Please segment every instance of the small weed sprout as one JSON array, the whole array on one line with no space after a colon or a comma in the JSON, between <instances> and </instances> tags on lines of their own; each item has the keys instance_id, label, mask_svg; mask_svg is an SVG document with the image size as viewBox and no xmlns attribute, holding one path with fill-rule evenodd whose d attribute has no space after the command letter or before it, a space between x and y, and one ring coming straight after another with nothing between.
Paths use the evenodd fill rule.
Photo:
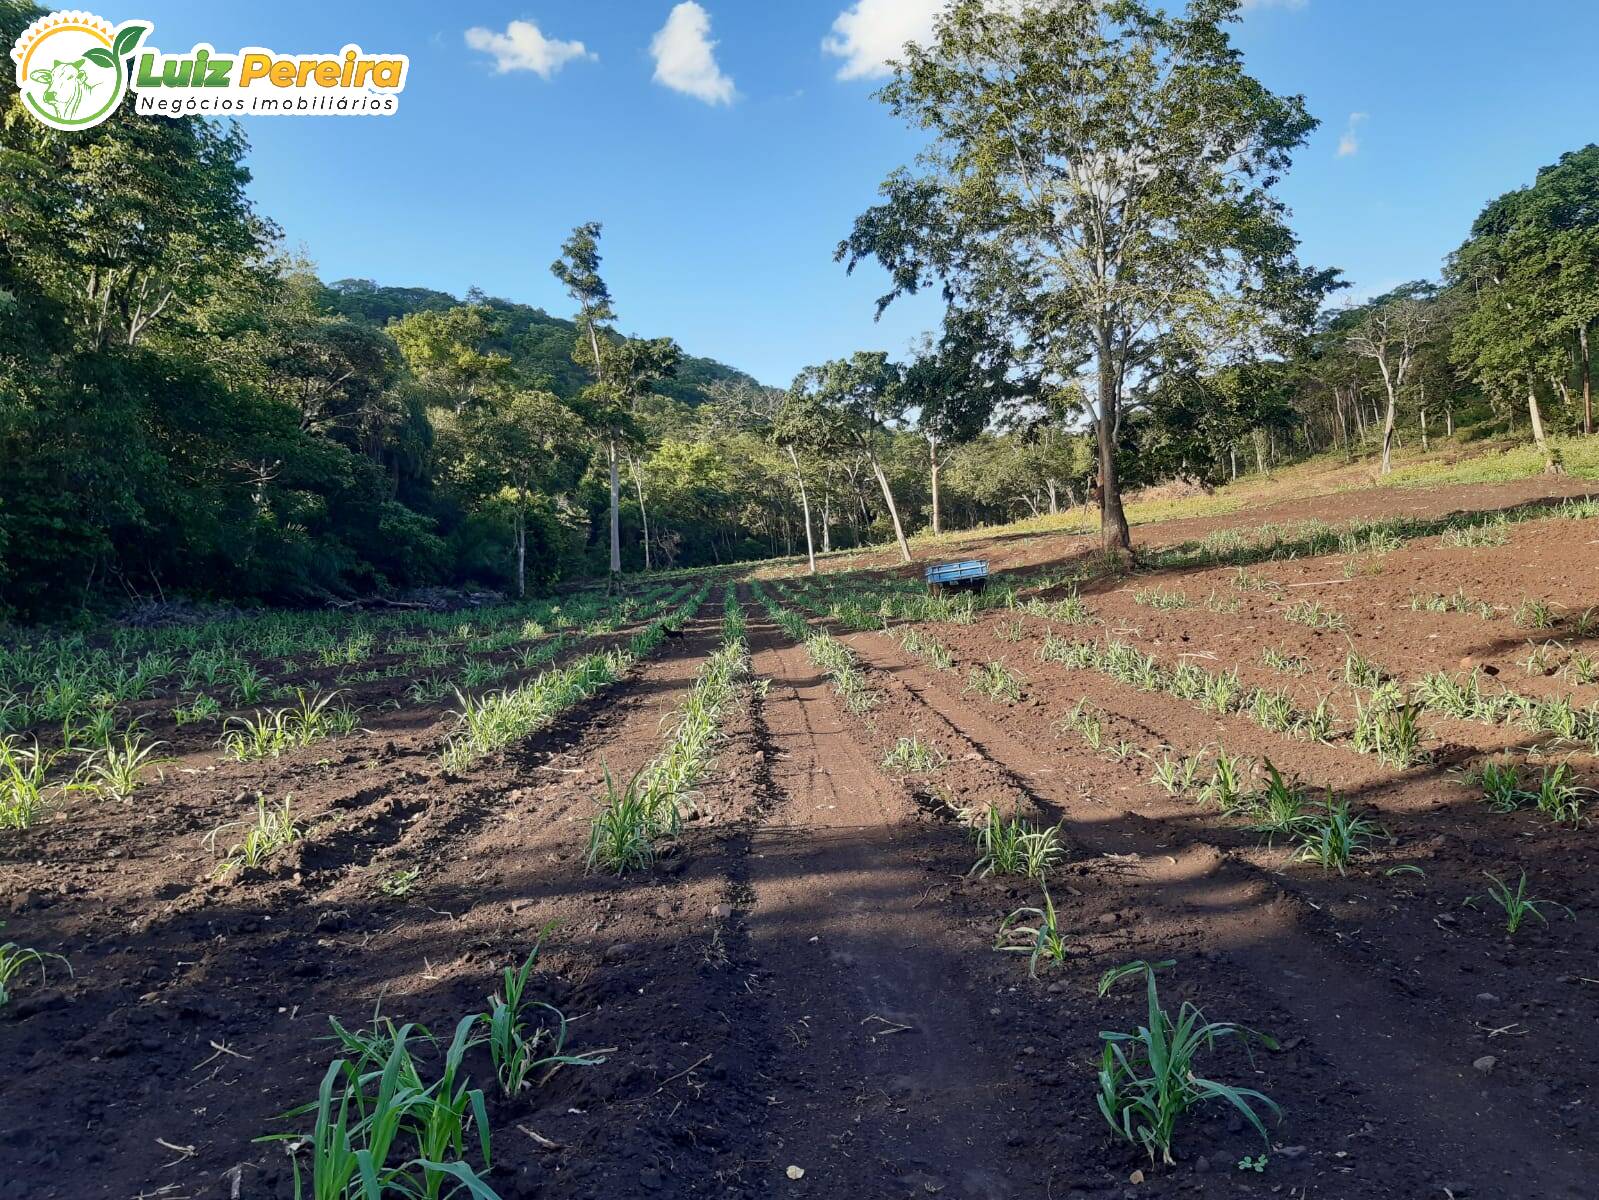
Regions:
<instances>
[{"instance_id":1,"label":"small weed sprout","mask_svg":"<svg viewBox=\"0 0 1599 1200\"><path fill-rule=\"evenodd\" d=\"M1297 860L1317 864L1325 870L1337 869L1342 876L1354 858L1370 851L1373 841L1388 837L1385 830L1371 818L1352 813L1348 800L1334 801L1330 793L1321 812L1307 813L1301 821L1298 830L1301 846Z\"/></svg>"},{"instance_id":2,"label":"small weed sprout","mask_svg":"<svg viewBox=\"0 0 1599 1200\"><path fill-rule=\"evenodd\" d=\"M120 746L109 742L101 750L87 757L82 767L85 782L81 785L98 796L124 801L130 800L141 781L141 774L161 742L143 743L137 729L130 728L123 735Z\"/></svg>"},{"instance_id":3,"label":"small weed sprout","mask_svg":"<svg viewBox=\"0 0 1599 1200\"><path fill-rule=\"evenodd\" d=\"M882 765L887 769L910 774L925 774L937 770L947 762L947 756L937 745L921 741L917 736L899 738L892 749L883 758Z\"/></svg>"},{"instance_id":4,"label":"small weed sprout","mask_svg":"<svg viewBox=\"0 0 1599 1200\"><path fill-rule=\"evenodd\" d=\"M1136 744L1126 739L1122 739L1107 748L1106 752L1111 759L1119 763L1126 762L1135 757L1143 756L1143 752L1138 748Z\"/></svg>"},{"instance_id":5,"label":"small weed sprout","mask_svg":"<svg viewBox=\"0 0 1599 1200\"><path fill-rule=\"evenodd\" d=\"M1580 787L1574 782L1569 762L1563 761L1543 769L1537 783L1537 791L1530 793L1535 807L1554 822L1575 827L1582 822L1584 809L1594 789Z\"/></svg>"},{"instance_id":6,"label":"small weed sprout","mask_svg":"<svg viewBox=\"0 0 1599 1200\"><path fill-rule=\"evenodd\" d=\"M1174 610L1188 607L1189 601L1185 591L1169 591L1159 586L1136 591L1133 597L1136 604L1158 610Z\"/></svg>"},{"instance_id":7,"label":"small weed sprout","mask_svg":"<svg viewBox=\"0 0 1599 1200\"><path fill-rule=\"evenodd\" d=\"M1515 625L1522 628L1545 630L1553 628L1556 623L1556 616L1553 608L1548 602L1540 598L1524 598L1513 612L1512 620Z\"/></svg>"},{"instance_id":8,"label":"small weed sprout","mask_svg":"<svg viewBox=\"0 0 1599 1200\"><path fill-rule=\"evenodd\" d=\"M901 642L907 651L924 659L935 668L941 670L951 670L954 666L954 656L946 645L911 628L906 627L901 634Z\"/></svg>"},{"instance_id":9,"label":"small weed sprout","mask_svg":"<svg viewBox=\"0 0 1599 1200\"><path fill-rule=\"evenodd\" d=\"M1482 788L1483 798L1490 808L1497 812L1508 813L1518 810L1531 798L1523 788L1519 772L1515 764L1508 762L1488 761L1473 775L1468 775L1467 780Z\"/></svg>"},{"instance_id":10,"label":"small weed sprout","mask_svg":"<svg viewBox=\"0 0 1599 1200\"><path fill-rule=\"evenodd\" d=\"M1373 693L1372 699L1364 704L1357 699L1352 743L1358 752L1376 755L1384 762L1402 769L1414 765L1424 757L1421 748L1422 733L1420 724L1421 704L1408 700L1396 702L1384 693Z\"/></svg>"},{"instance_id":11,"label":"small weed sprout","mask_svg":"<svg viewBox=\"0 0 1599 1200\"><path fill-rule=\"evenodd\" d=\"M1277 582L1269 579L1256 571L1241 566L1235 568L1231 584L1235 590L1244 591L1260 591L1277 590L1280 586Z\"/></svg>"},{"instance_id":12,"label":"small weed sprout","mask_svg":"<svg viewBox=\"0 0 1599 1200\"><path fill-rule=\"evenodd\" d=\"M1015 703L1021 700L1024 680L1000 662L991 661L969 671L966 690L977 692L992 701L1003 703Z\"/></svg>"},{"instance_id":13,"label":"small weed sprout","mask_svg":"<svg viewBox=\"0 0 1599 1200\"><path fill-rule=\"evenodd\" d=\"M1060 729L1076 732L1090 748L1097 751L1104 746L1104 728L1101 716L1097 711L1089 708L1086 698L1082 698L1072 710L1056 724Z\"/></svg>"},{"instance_id":14,"label":"small weed sprout","mask_svg":"<svg viewBox=\"0 0 1599 1200\"><path fill-rule=\"evenodd\" d=\"M1240 598L1236 596L1225 596L1213 588L1202 603L1205 609L1214 613L1231 615L1240 612L1242 605Z\"/></svg>"},{"instance_id":15,"label":"small weed sprout","mask_svg":"<svg viewBox=\"0 0 1599 1200\"><path fill-rule=\"evenodd\" d=\"M1346 654L1342 675L1345 683L1366 690L1376 689L1388 680L1388 676L1379 665L1352 650Z\"/></svg>"},{"instance_id":16,"label":"small weed sprout","mask_svg":"<svg viewBox=\"0 0 1599 1200\"><path fill-rule=\"evenodd\" d=\"M29 748L23 748L20 738L2 737L0 741L0 830L26 830L36 823L48 808L50 801L46 779L58 756L42 750L36 742Z\"/></svg>"},{"instance_id":17,"label":"small weed sprout","mask_svg":"<svg viewBox=\"0 0 1599 1200\"><path fill-rule=\"evenodd\" d=\"M1225 813L1232 813L1244 807L1248 801L1243 781L1247 770L1247 760L1242 756L1231 756L1218 749L1214 757L1211 778L1201 791L1200 797L1201 803L1213 803Z\"/></svg>"},{"instance_id":18,"label":"small weed sprout","mask_svg":"<svg viewBox=\"0 0 1599 1200\"><path fill-rule=\"evenodd\" d=\"M1490 883L1487 895L1505 913L1505 928L1507 935L1514 936L1528 916L1532 917L1547 925L1547 919L1541 910L1545 908L1557 908L1566 912L1568 916L1575 916L1569 908L1556 902L1529 897L1526 893L1527 881L1524 869L1520 874L1517 886L1513 892L1504 881L1492 873L1484 872ZM1468 897L1465 903L1472 908L1477 907L1480 897Z\"/></svg>"},{"instance_id":19,"label":"small weed sprout","mask_svg":"<svg viewBox=\"0 0 1599 1200\"><path fill-rule=\"evenodd\" d=\"M1068 952L1065 940L1059 929L1055 907L1047 885L1043 889L1043 907L1024 907L1016 909L1004 918L996 934L994 949L999 952L1027 954L1029 962L1029 977L1036 979L1040 963L1058 966L1064 965ZM1032 920L1033 924L1021 924L1025 920Z\"/></svg>"},{"instance_id":20,"label":"small weed sprout","mask_svg":"<svg viewBox=\"0 0 1599 1200\"><path fill-rule=\"evenodd\" d=\"M1599 682L1599 661L1587 652L1579 650L1571 654L1559 673L1569 682L1576 685L1585 685Z\"/></svg>"},{"instance_id":21,"label":"small weed sprout","mask_svg":"<svg viewBox=\"0 0 1599 1200\"><path fill-rule=\"evenodd\" d=\"M1261 653L1262 661L1267 667L1285 674L1296 676L1303 676L1310 670L1309 658L1287 652L1279 648L1269 647Z\"/></svg>"},{"instance_id":22,"label":"small weed sprout","mask_svg":"<svg viewBox=\"0 0 1599 1200\"><path fill-rule=\"evenodd\" d=\"M415 889L421 875L420 868L413 867L391 870L378 881L377 887L382 894L394 899L403 899L409 897Z\"/></svg>"},{"instance_id":23,"label":"small weed sprout","mask_svg":"<svg viewBox=\"0 0 1599 1200\"><path fill-rule=\"evenodd\" d=\"M1553 674L1558 666L1558 657L1565 649L1559 642L1549 641L1540 644L1528 641L1529 653L1519 664L1526 675L1543 677Z\"/></svg>"},{"instance_id":24,"label":"small weed sprout","mask_svg":"<svg viewBox=\"0 0 1599 1200\"><path fill-rule=\"evenodd\" d=\"M1252 797L1249 803L1253 820L1250 830L1272 837L1278 836L1297 837L1306 822L1305 804L1303 790L1297 782L1288 780L1268 758L1264 763L1268 778L1263 788Z\"/></svg>"},{"instance_id":25,"label":"small weed sprout","mask_svg":"<svg viewBox=\"0 0 1599 1200\"><path fill-rule=\"evenodd\" d=\"M214 697L204 694L198 694L189 704L175 707L172 714L175 723L180 727L192 724L212 721L218 718L221 712L221 705Z\"/></svg>"},{"instance_id":26,"label":"small weed sprout","mask_svg":"<svg viewBox=\"0 0 1599 1200\"><path fill-rule=\"evenodd\" d=\"M528 1003L527 988L541 945L536 943L519 969L504 968L501 989L489 998L489 1010L483 1017L488 1029L488 1048L503 1093L509 1098L530 1087L540 1087L563 1066L593 1067L604 1063L611 1048L578 1055L565 1053L569 1021L557 1007L542 1001ZM543 1019L530 1024L530 1010L538 1010Z\"/></svg>"},{"instance_id":27,"label":"small weed sprout","mask_svg":"<svg viewBox=\"0 0 1599 1200\"><path fill-rule=\"evenodd\" d=\"M18 979L25 968L36 967L41 984L47 981L45 960L54 959L66 967L70 976L71 970L70 962L63 956L22 946L14 942L0 943L0 1010L7 1006L12 996L14 985L13 981Z\"/></svg>"},{"instance_id":28,"label":"small weed sprout","mask_svg":"<svg viewBox=\"0 0 1599 1200\"><path fill-rule=\"evenodd\" d=\"M294 819L291 796L287 796L277 805L269 806L262 795L256 794L256 819L251 823L233 822L214 828L205 840L206 848L214 854L218 835L226 830L243 826L246 830L241 840L229 847L215 873L218 877L232 870L258 868L302 837L302 830Z\"/></svg>"},{"instance_id":29,"label":"small weed sprout","mask_svg":"<svg viewBox=\"0 0 1599 1200\"><path fill-rule=\"evenodd\" d=\"M1184 768L1187 760L1181 757L1174 759L1168 750L1155 765L1152 774L1152 782L1171 796L1180 795L1186 790L1182 781Z\"/></svg>"},{"instance_id":30,"label":"small weed sprout","mask_svg":"<svg viewBox=\"0 0 1599 1200\"><path fill-rule=\"evenodd\" d=\"M1299 624L1314 630L1339 631L1347 630L1347 618L1342 614L1326 608L1319 601L1307 600L1290 605L1283 611L1283 618L1291 623Z\"/></svg>"},{"instance_id":31,"label":"small weed sprout","mask_svg":"<svg viewBox=\"0 0 1599 1200\"><path fill-rule=\"evenodd\" d=\"M1065 852L1059 841L1059 826L1040 829L1014 816L1008 820L1001 817L997 808L991 805L974 828L974 838L981 856L968 873L981 877L997 875L1044 879Z\"/></svg>"}]
</instances>

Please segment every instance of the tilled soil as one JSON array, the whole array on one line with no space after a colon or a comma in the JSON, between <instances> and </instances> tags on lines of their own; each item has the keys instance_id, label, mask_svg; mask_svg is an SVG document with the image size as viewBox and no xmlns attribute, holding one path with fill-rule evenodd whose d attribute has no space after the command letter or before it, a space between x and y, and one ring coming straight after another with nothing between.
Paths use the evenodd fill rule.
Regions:
<instances>
[{"instance_id":1,"label":"tilled soil","mask_svg":"<svg viewBox=\"0 0 1599 1200\"><path fill-rule=\"evenodd\" d=\"M970 626L926 626L953 651L955 669L936 671L884 633L845 635L878 699L864 716L849 713L812 659L750 603L752 675L691 821L650 872L616 878L585 871L584 843L608 773L622 781L655 754L720 632L711 607L622 681L501 758L454 777L439 770L436 717L244 771L196 747L137 803L7 837L0 863L6 938L71 956L0 1012L0 1195L21 1197L278 1198L293 1194L285 1149L251 1139L293 1127L274 1116L311 1099L330 1059L328 1016L355 1027L380 1011L447 1037L543 936L535 992L571 1018L569 1049L605 1051L603 1067L564 1070L535 1093L499 1098L484 1051L468 1062L489 1097L494 1185L503 1197L1086 1197L1090 1196L1573 1197L1594 1195L1599 1139L1590 1083L1599 1067L1593 829L1489 812L1447 769L1535 740L1508 728L1429 720L1434 760L1399 772L1337 740L1323 746L1035 658L1048 621L992 612ZM1428 539L1381 557L1381 572L1344 580L1340 556L1258 566L1291 596L1307 591L1347 616L1347 634L1317 634L1282 620L1283 592L1242 592L1237 612L1210 612L1197 602L1230 589L1230 568L1085 585L1100 625L1055 628L1069 638L1120 636L1170 664L1184 654L1315 700L1352 646L1405 679L1472 659L1518 690L1599 698L1599 690L1517 668L1527 636L1507 610L1529 595L1560 607L1567 653L1585 644L1570 622L1596 595L1591 521L1513 525L1507 545L1462 550ZM1101 1031L1144 1023L1142 985L1095 991L1101 971L1136 958L1162 961L1162 997L1274 1035L1278 1050L1220 1044L1203 1068L1282 1104L1269 1147L1223 1106L1198 1109L1179 1130L1176 1167L1114 1139L1094 1104ZM1301 863L1225 816L1150 785L1151 759L1095 754L1057 727L1080 697L1104 712L1110 741L1189 754L1222 743L1372 808L1395 838L1344 876ZM1060 829L1069 853L1050 886L1069 945L1064 968L992 951L1000 919L1041 899L1034 883L969 875L975 853L955 812L991 803ZM243 787L293 793L312 825L305 841L266 870L217 883L204 833L244 811ZM1570 906L1506 939L1490 912L1462 903L1483 891L1482 872L1524 869L1532 891ZM1026 679L1021 703L993 703L964 686L968 667L1004 660ZM1461 588L1507 608L1491 618L1410 611L1409 596ZM879 765L897 739L914 735L948 756L930 775L900 777ZM1021 566L1067 560L1079 541L1048 538L993 546ZM1436 510L1489 508L1530 498L1526 487L1427 496ZM1194 605L1158 612L1132 599L1151 584L1183 589ZM1258 663L1268 644L1311 661L1304 677L1283 677ZM1377 501L1341 497L1291 514L1338 518ZM409 896L385 896L378 881L411 866L422 872ZM1264 1172L1235 1165L1265 1151Z\"/></svg>"}]
</instances>

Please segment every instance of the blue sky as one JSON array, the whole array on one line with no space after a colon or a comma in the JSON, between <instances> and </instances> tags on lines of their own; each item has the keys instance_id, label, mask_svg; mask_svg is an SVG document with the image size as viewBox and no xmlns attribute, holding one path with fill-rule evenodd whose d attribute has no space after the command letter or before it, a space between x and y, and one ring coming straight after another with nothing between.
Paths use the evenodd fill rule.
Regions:
<instances>
[{"instance_id":1,"label":"blue sky","mask_svg":"<svg viewBox=\"0 0 1599 1200\"><path fill-rule=\"evenodd\" d=\"M288 53L332 51L347 43L411 56L409 83L395 118L249 118L254 198L329 280L353 275L462 293L470 286L564 314L571 306L547 271L562 239L577 222L603 220L605 269L626 332L675 336L688 352L715 357L781 385L805 364L869 347L899 353L938 317L932 300L896 307L874 325L875 269L848 279L830 253L885 174L914 153L914 138L871 99L873 64L933 0L700 0L700 12L676 12L672 0L467 0L456 4L362 0L221 5L146 0L136 8L100 11L110 20L152 19L152 44L173 53L203 39L226 51L248 43ZM1539 166L1599 137L1599 80L1591 61L1599 36L1599 3L1583 0L1255 0L1237 34L1250 69L1275 91L1303 93L1322 123L1283 187L1309 263L1343 268L1360 296L1435 272L1488 198L1530 181Z\"/></svg>"}]
</instances>

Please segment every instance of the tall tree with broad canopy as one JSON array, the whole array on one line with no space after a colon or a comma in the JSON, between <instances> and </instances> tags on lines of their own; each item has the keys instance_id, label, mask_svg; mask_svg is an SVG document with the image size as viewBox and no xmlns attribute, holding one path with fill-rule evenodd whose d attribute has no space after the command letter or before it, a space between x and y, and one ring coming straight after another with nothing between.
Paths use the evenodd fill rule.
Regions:
<instances>
[{"instance_id":1,"label":"tall tree with broad canopy","mask_svg":"<svg viewBox=\"0 0 1599 1200\"><path fill-rule=\"evenodd\" d=\"M651 569L650 534L642 471L636 451L643 448L647 441L641 406L656 384L674 376L682 359L681 349L671 337L648 340L614 340L601 345L601 355L606 364L607 382L597 395L599 423L611 431L613 490L616 476L614 453L619 445L627 450L640 510L645 570Z\"/></svg>"},{"instance_id":2,"label":"tall tree with broad canopy","mask_svg":"<svg viewBox=\"0 0 1599 1200\"><path fill-rule=\"evenodd\" d=\"M889 427L903 420L905 405L901 368L880 351L862 351L850 357L807 368L798 375L790 392L793 413L801 416L819 446L828 444L857 451L870 467L882 493L902 558L907 564L912 558L892 489L883 467L881 443Z\"/></svg>"},{"instance_id":3,"label":"tall tree with broad canopy","mask_svg":"<svg viewBox=\"0 0 1599 1200\"><path fill-rule=\"evenodd\" d=\"M463 305L443 311L418 311L393 322L387 329L417 380L436 393L438 400L460 414L482 397L508 386L516 374L510 355L490 349L488 344L499 332L499 324L493 311L482 305Z\"/></svg>"},{"instance_id":4,"label":"tall tree with broad canopy","mask_svg":"<svg viewBox=\"0 0 1599 1200\"><path fill-rule=\"evenodd\" d=\"M601 259L598 246L603 227L596 221L578 226L563 244L560 257L551 265L552 273L579 307L575 318L577 329L573 357L591 369L594 381L589 390L596 427L603 440L609 468L609 574L613 588L621 575L619 456L626 410L616 402L616 395L607 392L606 357L602 345L616 316L608 287L599 272Z\"/></svg>"},{"instance_id":5,"label":"tall tree with broad canopy","mask_svg":"<svg viewBox=\"0 0 1599 1200\"><path fill-rule=\"evenodd\" d=\"M816 574L816 553L810 494L800 454L826 446L827 417L812 398L762 386L750 381L717 381L706 389L712 400L701 411L713 431L729 430L760 437L785 455L801 507L809 574Z\"/></svg>"},{"instance_id":6,"label":"tall tree with broad canopy","mask_svg":"<svg viewBox=\"0 0 1599 1200\"><path fill-rule=\"evenodd\" d=\"M773 442L784 450L789 459L801 504L807 552L808 574L816 574L815 548L810 503L800 459L800 450L825 450L828 437L830 417L819 396L813 391L796 387L784 396L772 418L771 435Z\"/></svg>"},{"instance_id":7,"label":"tall tree with broad canopy","mask_svg":"<svg viewBox=\"0 0 1599 1200\"><path fill-rule=\"evenodd\" d=\"M985 429L1000 405L1013 393L1008 378L1013 359L1012 345L989 329L980 315L952 307L947 311L941 336L936 340L929 339L905 369L901 389L905 410L916 412L916 425L927 444L931 508L931 528L934 535L941 533L940 474L946 452L972 440Z\"/></svg>"},{"instance_id":8,"label":"tall tree with broad canopy","mask_svg":"<svg viewBox=\"0 0 1599 1200\"><path fill-rule=\"evenodd\" d=\"M1224 25L1237 18L1242 0L1193 0L1175 17L1139 0L952 0L927 46L907 45L880 97L892 111L932 137L913 170L897 170L882 185L883 202L861 215L837 252L851 267L872 256L889 271L893 288L878 304L937 283L964 308L991 313L1011 326L1040 376L1065 377L1093 363L1102 532L1105 549L1122 557L1131 551L1116 462L1124 391L1166 340L1177 340L1209 353L1222 345L1264 340L1277 322L1308 323L1333 276L1301 269L1283 205L1272 190L1315 123L1300 97L1277 97L1246 73Z\"/></svg>"},{"instance_id":9,"label":"tall tree with broad canopy","mask_svg":"<svg viewBox=\"0 0 1599 1200\"><path fill-rule=\"evenodd\" d=\"M1469 239L1451 257L1448 276L1468 298L1454 336L1454 359L1488 390L1502 397L1524 394L1535 441L1544 457L1546 471L1556 472L1560 465L1545 436L1538 389L1547 385L1566 397L1571 363L1576 362L1583 396L1583 432L1592 432L1591 333L1599 312L1599 146L1591 145L1540 171L1533 186L1505 194L1486 206L1473 225Z\"/></svg>"},{"instance_id":10,"label":"tall tree with broad canopy","mask_svg":"<svg viewBox=\"0 0 1599 1200\"><path fill-rule=\"evenodd\" d=\"M529 516L550 496L570 491L576 484L588 452L573 440L574 415L553 395L544 391L506 391L461 413L440 414L440 456L465 494L491 500L509 509L515 557L514 578L518 597L527 595L527 537Z\"/></svg>"},{"instance_id":11,"label":"tall tree with broad canopy","mask_svg":"<svg viewBox=\"0 0 1599 1200\"><path fill-rule=\"evenodd\" d=\"M1386 406L1382 440L1381 474L1386 475L1392 471L1392 451L1399 401L1418 355L1437 330L1440 311L1433 302L1433 287L1419 282L1407 285L1372 302L1348 335L1349 348L1357 355L1371 360L1377 367L1386 393Z\"/></svg>"}]
</instances>

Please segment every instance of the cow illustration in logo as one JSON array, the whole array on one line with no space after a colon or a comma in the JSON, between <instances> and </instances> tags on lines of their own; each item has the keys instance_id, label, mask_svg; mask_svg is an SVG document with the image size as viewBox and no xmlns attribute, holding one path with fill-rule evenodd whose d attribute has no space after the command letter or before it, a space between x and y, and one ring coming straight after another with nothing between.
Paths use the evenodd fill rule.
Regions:
<instances>
[{"instance_id":1,"label":"cow illustration in logo","mask_svg":"<svg viewBox=\"0 0 1599 1200\"><path fill-rule=\"evenodd\" d=\"M29 74L30 81L46 84L46 89L40 98L42 104L53 111L60 121L69 122L76 118L84 101L96 87L86 71L87 56L71 62L56 61L49 69L34 69Z\"/></svg>"},{"instance_id":2,"label":"cow illustration in logo","mask_svg":"<svg viewBox=\"0 0 1599 1200\"><path fill-rule=\"evenodd\" d=\"M149 23L131 22L115 27L92 13L63 10L38 19L17 40L11 52L16 65L16 82L29 112L45 124L61 130L80 130L99 124L114 111L128 89L127 61L150 31Z\"/></svg>"}]
</instances>

